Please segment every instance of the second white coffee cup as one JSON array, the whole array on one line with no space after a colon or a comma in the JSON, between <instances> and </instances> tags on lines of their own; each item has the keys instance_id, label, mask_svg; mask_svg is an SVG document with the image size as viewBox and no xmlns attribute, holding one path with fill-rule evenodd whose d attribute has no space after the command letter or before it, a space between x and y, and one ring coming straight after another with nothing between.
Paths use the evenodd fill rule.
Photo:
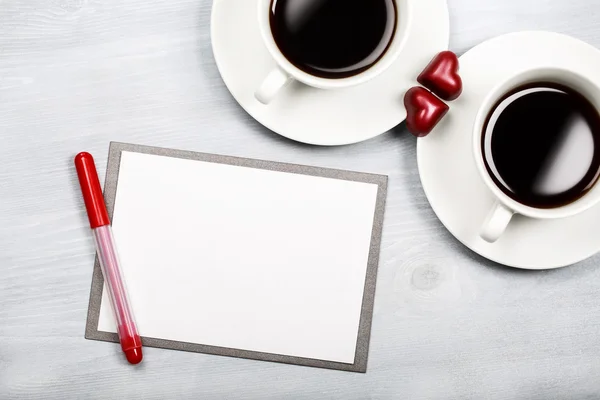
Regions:
<instances>
[{"instance_id":1,"label":"second white coffee cup","mask_svg":"<svg viewBox=\"0 0 600 400\"><path fill-rule=\"evenodd\" d=\"M496 86L488 95L480 106L473 128L473 153L480 175L487 186L496 199L495 203L484 222L479 235L488 242L494 242L500 238L508 226L514 214L520 214L531 218L544 219L564 218L578 214L585 211L600 202L600 184L596 184L579 199L564 206L553 208L537 208L528 206L513 199L503 192L496 184L490 175L485 165L482 143L486 122L501 98L516 88L529 84L539 82L551 82L566 86L578 92L587 98L597 110L600 110L600 87L591 80L575 72L563 69L553 68L537 68L522 72Z\"/></svg>"}]
</instances>

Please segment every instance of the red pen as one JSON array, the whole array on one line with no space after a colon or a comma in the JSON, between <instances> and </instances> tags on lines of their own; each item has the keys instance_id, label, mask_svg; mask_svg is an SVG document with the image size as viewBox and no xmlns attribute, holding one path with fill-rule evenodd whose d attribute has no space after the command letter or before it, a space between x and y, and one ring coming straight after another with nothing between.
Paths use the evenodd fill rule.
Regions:
<instances>
[{"instance_id":1,"label":"red pen","mask_svg":"<svg viewBox=\"0 0 600 400\"><path fill-rule=\"evenodd\" d=\"M95 240L96 248L101 268L112 305L117 324L117 329L122 349L128 361L132 364L137 364L142 361L142 344L129 302L111 227L95 165L92 155L86 152L81 152L75 158L75 164L90 224Z\"/></svg>"}]
</instances>

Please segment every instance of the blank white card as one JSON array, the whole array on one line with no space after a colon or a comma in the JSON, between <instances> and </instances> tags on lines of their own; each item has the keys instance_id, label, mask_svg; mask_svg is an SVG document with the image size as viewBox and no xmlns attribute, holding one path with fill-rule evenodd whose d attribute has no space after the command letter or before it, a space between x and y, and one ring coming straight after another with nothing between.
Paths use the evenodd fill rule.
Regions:
<instances>
[{"instance_id":1,"label":"blank white card","mask_svg":"<svg viewBox=\"0 0 600 400\"><path fill-rule=\"evenodd\" d=\"M113 216L114 235L119 248L123 272L140 332L143 337L350 364L354 363L378 191L376 184L133 152L121 151ZM98 331L116 332L111 306L104 289L98 318Z\"/></svg>"}]
</instances>

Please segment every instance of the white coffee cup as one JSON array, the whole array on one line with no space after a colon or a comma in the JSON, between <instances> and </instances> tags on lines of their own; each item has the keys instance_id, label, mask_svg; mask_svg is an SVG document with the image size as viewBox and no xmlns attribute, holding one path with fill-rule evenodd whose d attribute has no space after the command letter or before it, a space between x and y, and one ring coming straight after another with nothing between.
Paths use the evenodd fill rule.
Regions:
<instances>
[{"instance_id":1,"label":"white coffee cup","mask_svg":"<svg viewBox=\"0 0 600 400\"><path fill-rule=\"evenodd\" d=\"M577 73L563 69L551 68L539 68L522 72L496 86L485 99L480 106L473 128L473 147L475 162L483 180L496 199L495 203L484 222L479 235L488 242L492 243L499 239L508 226L514 214L520 214L531 218L544 219L564 218L581 213L595 205L600 201L600 184L596 184L579 199L564 206L553 208L537 208L525 205L508 196L497 186L486 168L482 146L482 139L487 119L494 116L494 111L500 111L501 107L498 103L505 95L517 88L529 84L543 82L557 83L575 90L584 96L594 105L596 109L600 111L600 88L589 79ZM493 123L489 123L487 129L493 129Z\"/></svg>"},{"instance_id":2,"label":"white coffee cup","mask_svg":"<svg viewBox=\"0 0 600 400\"><path fill-rule=\"evenodd\" d=\"M400 55L405 45L412 20L410 3L415 0L394 0L396 4L396 28L389 47L381 59L368 69L356 75L345 78L333 79L314 76L297 68L282 54L277 45L273 36L270 24L270 16L272 0L258 0L258 21L263 40L269 52L275 61L276 66L266 77L255 93L256 99L264 104L270 103L283 88L292 81L296 80L310 86L321 89L337 89L362 84L374 78L386 70Z\"/></svg>"}]
</instances>

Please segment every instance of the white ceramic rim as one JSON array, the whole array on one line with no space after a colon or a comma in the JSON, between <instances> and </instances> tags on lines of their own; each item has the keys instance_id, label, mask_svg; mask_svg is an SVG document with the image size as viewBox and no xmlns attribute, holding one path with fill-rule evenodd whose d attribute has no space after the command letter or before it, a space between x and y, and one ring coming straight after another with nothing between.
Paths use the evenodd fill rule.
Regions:
<instances>
[{"instance_id":1,"label":"white ceramic rim","mask_svg":"<svg viewBox=\"0 0 600 400\"><path fill-rule=\"evenodd\" d=\"M574 71L561 68L547 67L549 68L533 68L507 79L494 87L487 96L480 106L473 127L473 155L480 175L488 188L503 205L519 214L533 218L548 219L569 217L585 211L600 202L600 183L596 183L586 194L576 201L561 207L546 209L530 207L518 202L507 195L498 187L489 174L484 162L481 145L484 125L489 114L500 99L509 92L519 86L537 82L552 82L571 87L586 97L596 108L600 110L600 88L586 77Z\"/></svg>"},{"instance_id":2,"label":"white ceramic rim","mask_svg":"<svg viewBox=\"0 0 600 400\"><path fill-rule=\"evenodd\" d=\"M271 5L274 0L259 0L258 5L258 23L262 38L265 45L272 57L279 66L292 77L307 85L322 89L332 89L348 87L358 85L366 82L378 76L391 66L398 58L404 48L409 35L412 21L412 0L395 0L397 17L396 28L390 45L386 52L378 62L368 69L359 74L347 78L331 79L319 77L306 73L295 66L282 54L274 40L270 26L270 22L269 17Z\"/></svg>"}]
</instances>

